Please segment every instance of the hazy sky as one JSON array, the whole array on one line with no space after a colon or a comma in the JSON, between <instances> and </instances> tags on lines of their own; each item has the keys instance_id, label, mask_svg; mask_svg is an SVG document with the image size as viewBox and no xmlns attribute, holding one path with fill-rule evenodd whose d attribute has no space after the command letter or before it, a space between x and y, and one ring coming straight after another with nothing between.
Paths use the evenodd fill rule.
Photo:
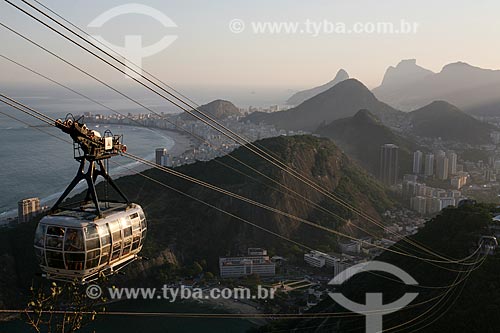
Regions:
<instances>
[{"instance_id":1,"label":"hazy sky","mask_svg":"<svg viewBox=\"0 0 500 333\"><path fill-rule=\"evenodd\" d=\"M144 59L143 66L175 86L268 86L286 89L297 89L321 84L331 79L339 68L345 68L351 76L357 78L372 88L379 84L387 67L407 58L416 58L419 65L438 72L444 64L460 60L485 68L500 69L500 19L500 2L494 0L484 1L424 1L383 1L365 0L347 1L259 0L247 1L225 0L218 1L164 0L135 1L158 9L176 23L177 28L166 28L156 21L143 15L131 14L115 18L100 28L86 28L95 17L112 7L129 3L122 0L39 0L91 33L100 35L117 45L123 45L125 34L143 35L144 44L153 44L165 35L178 35L177 39L168 48L153 56ZM389 34L321 34L316 37L306 34L256 34L251 32L251 21L302 22L308 19L317 22L343 22L349 25L355 22L392 22L399 24L401 19L419 24L416 34L393 35ZM105 79L123 83L123 76L111 70L2 1L0 5L0 20ZM79 74L0 27L0 53L16 59L45 73L67 82L90 83ZM42 82L0 58L0 82L4 85L10 82ZM246 23L246 30L236 35L229 30L229 22L237 17Z\"/></svg>"}]
</instances>

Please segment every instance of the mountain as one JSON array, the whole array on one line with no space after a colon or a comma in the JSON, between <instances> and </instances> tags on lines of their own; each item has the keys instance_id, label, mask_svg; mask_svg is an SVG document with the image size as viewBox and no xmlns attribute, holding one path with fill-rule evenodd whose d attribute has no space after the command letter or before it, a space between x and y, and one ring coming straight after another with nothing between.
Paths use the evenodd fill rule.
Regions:
<instances>
[{"instance_id":1,"label":"mountain","mask_svg":"<svg viewBox=\"0 0 500 333\"><path fill-rule=\"evenodd\" d=\"M455 141L471 144L483 144L491 142L490 133L494 128L492 125L482 122L471 116L465 113L456 107L444 101L435 101L424 107L409 113L410 120L412 128L411 132L418 136L435 138L440 137L444 140Z\"/></svg>"},{"instance_id":2,"label":"mountain","mask_svg":"<svg viewBox=\"0 0 500 333\"><path fill-rule=\"evenodd\" d=\"M377 96L378 91L387 89L392 88L404 86L410 84L434 74L435 73L416 64L416 59L406 59L408 60L403 60L395 67L391 66L387 69L385 74L381 86L372 90Z\"/></svg>"},{"instance_id":3,"label":"mountain","mask_svg":"<svg viewBox=\"0 0 500 333\"><path fill-rule=\"evenodd\" d=\"M237 107L232 103L228 101L218 99L206 104L199 107L198 110L205 114L209 115L213 118L220 120L221 119L227 118L231 116L241 116L241 113ZM191 120L195 119L193 116L186 112L181 115L182 119L187 120Z\"/></svg>"},{"instance_id":4,"label":"mountain","mask_svg":"<svg viewBox=\"0 0 500 333\"><path fill-rule=\"evenodd\" d=\"M381 86L374 89L373 91L377 98L401 110L407 111L422 107L436 100L444 100L458 107L467 113L481 115L500 115L500 80L500 70L493 70L476 67L463 62L456 62L444 66L439 73L422 75L424 71L397 71L398 75L404 77L398 82L405 82L405 84L398 85L386 83L385 77ZM389 69L385 76L394 76L394 70ZM395 82L391 78L388 82Z\"/></svg>"},{"instance_id":5,"label":"mountain","mask_svg":"<svg viewBox=\"0 0 500 333\"><path fill-rule=\"evenodd\" d=\"M271 113L263 113L255 112L245 118L256 123L261 122L274 125L279 128L290 130L296 130L315 131L320 125L328 124L334 120L352 116L361 109L367 109L379 118L383 122L387 124L398 122L400 117L404 117L403 113L378 100L369 89L356 79L348 79L337 84L331 88L307 100L296 107L289 110Z\"/></svg>"},{"instance_id":6,"label":"mountain","mask_svg":"<svg viewBox=\"0 0 500 333\"><path fill-rule=\"evenodd\" d=\"M298 105L307 100L329 89L338 83L345 80L349 79L349 75L344 69L340 69L337 73L334 79L325 84L306 90L297 92L289 98L286 102L286 104L291 105Z\"/></svg>"},{"instance_id":7,"label":"mountain","mask_svg":"<svg viewBox=\"0 0 500 333\"><path fill-rule=\"evenodd\" d=\"M354 303L366 304L367 293L381 293L385 304L394 302L407 293L418 293L417 298L406 307L391 314L384 314L382 318L384 331L397 327L399 332L497 332L500 325L500 287L498 279L500 272L498 248L493 255L475 254L480 235L488 234L487 227L492 225L491 216L499 213L494 205L465 205L458 208L446 207L438 216L426 222L425 226L415 235L409 237L414 241L448 258L471 258L461 265L436 264L386 251L374 260L394 265L408 274L416 280L419 286L409 286L391 274L378 274L371 272L362 272L352 277L335 290ZM251 332L331 332L334 326L336 332L365 332L365 316L350 312L333 301L329 296L306 313L303 318L298 319L275 321ZM422 257L422 250L401 241L391 247L395 250L402 249L417 257ZM437 256L423 255L437 260ZM331 315L339 312L345 315Z\"/></svg>"},{"instance_id":8,"label":"mountain","mask_svg":"<svg viewBox=\"0 0 500 333\"><path fill-rule=\"evenodd\" d=\"M338 250L337 238L324 231L271 212L175 177L155 169L143 171L144 175L164 184L159 184L139 175L132 175L119 178L115 181L132 202L140 204L144 209L148 222L148 234L142 255L151 259L131 264L116 282L122 285L128 281L140 281L140 286L158 284L176 278L171 264L166 259L166 250L171 249L181 266L187 266L196 261L206 261L205 270L218 274L218 256L245 252L247 247L265 247L273 252L302 262L304 252L295 245L262 231L218 210L223 210L309 246L326 250ZM231 158L235 157L279 183L296 191L313 202L376 234L382 230L360 219L307 186L253 154L243 146L226 156L206 162L198 162L176 168L176 170L291 214L354 235L360 234L351 225L309 205L301 198L296 198L277 190L275 185L262 175L252 172ZM275 137L258 141L258 145L269 151L309 179L313 179L327 190L347 199L359 209L381 220L381 214L395 204L385 191L384 187L349 158L328 139L309 136ZM2 269L0 276L0 305L4 308L17 308L24 305L37 268L32 245L35 223L26 223L0 232L0 262ZM104 193L105 188L102 183L97 186L100 195ZM256 181L243 176L240 172L248 172ZM205 201L214 207L209 207L192 198Z\"/></svg>"},{"instance_id":9,"label":"mountain","mask_svg":"<svg viewBox=\"0 0 500 333\"><path fill-rule=\"evenodd\" d=\"M399 175L412 172L412 166L413 152L418 149L417 144L409 140L394 132L386 126L375 116L367 110L361 110L352 117L336 120L325 126L320 127L316 132L322 136L330 138L351 157L358 161L366 169L375 175L379 174L380 147L384 144L389 143L393 143L399 146Z\"/></svg>"}]
</instances>

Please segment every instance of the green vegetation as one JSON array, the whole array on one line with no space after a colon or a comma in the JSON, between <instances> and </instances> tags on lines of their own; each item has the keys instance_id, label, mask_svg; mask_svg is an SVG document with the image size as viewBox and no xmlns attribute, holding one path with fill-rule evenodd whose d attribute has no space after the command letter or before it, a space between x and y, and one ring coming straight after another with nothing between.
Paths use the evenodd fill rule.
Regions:
<instances>
[{"instance_id":1,"label":"green vegetation","mask_svg":"<svg viewBox=\"0 0 500 333\"><path fill-rule=\"evenodd\" d=\"M368 110L361 110L352 117L336 120L325 126L318 128L317 133L323 136L331 139L337 144L350 156L356 160L367 170L375 175L379 175L380 152L380 148L383 144L392 143L399 146L399 174L412 173L413 153L415 150L419 149L417 144L395 133Z\"/></svg>"},{"instance_id":2,"label":"green vegetation","mask_svg":"<svg viewBox=\"0 0 500 333\"><path fill-rule=\"evenodd\" d=\"M444 140L455 141L471 144L483 144L491 142L490 133L494 128L493 126L482 122L463 112L454 106L444 101L437 101L410 113L412 125L412 132L418 136L435 138L440 137Z\"/></svg>"},{"instance_id":3,"label":"green vegetation","mask_svg":"<svg viewBox=\"0 0 500 333\"><path fill-rule=\"evenodd\" d=\"M460 155L461 159L465 161L470 161L477 162L481 160L486 163L488 162L488 157L489 159L490 154L488 151L477 149L470 149L463 151Z\"/></svg>"}]
</instances>

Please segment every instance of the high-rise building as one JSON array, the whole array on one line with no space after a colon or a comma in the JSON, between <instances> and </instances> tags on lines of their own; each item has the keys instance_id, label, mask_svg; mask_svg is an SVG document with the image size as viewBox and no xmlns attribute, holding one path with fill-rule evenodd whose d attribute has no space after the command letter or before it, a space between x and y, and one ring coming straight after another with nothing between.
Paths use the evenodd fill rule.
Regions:
<instances>
[{"instance_id":1,"label":"high-rise building","mask_svg":"<svg viewBox=\"0 0 500 333\"><path fill-rule=\"evenodd\" d=\"M437 178L441 180L445 180L448 179L449 163L449 162L448 158L444 155L438 155L436 159L436 174Z\"/></svg>"},{"instance_id":2,"label":"high-rise building","mask_svg":"<svg viewBox=\"0 0 500 333\"><path fill-rule=\"evenodd\" d=\"M456 153L452 151L448 151L446 154L447 159L448 157L448 174L451 175L455 175L457 172L457 155Z\"/></svg>"},{"instance_id":3,"label":"high-rise building","mask_svg":"<svg viewBox=\"0 0 500 333\"><path fill-rule=\"evenodd\" d=\"M427 154L425 155L424 168L424 175L427 176L432 176L434 173L434 155L432 154Z\"/></svg>"},{"instance_id":4,"label":"high-rise building","mask_svg":"<svg viewBox=\"0 0 500 333\"><path fill-rule=\"evenodd\" d=\"M155 160L157 165L164 166L168 166L168 158L167 149L165 148L157 148L155 151Z\"/></svg>"},{"instance_id":5,"label":"high-rise building","mask_svg":"<svg viewBox=\"0 0 500 333\"><path fill-rule=\"evenodd\" d=\"M40 212L40 202L39 198L33 197L35 198L30 198L24 199L18 202L18 220L20 223L24 222L28 222L36 215Z\"/></svg>"},{"instance_id":6,"label":"high-rise building","mask_svg":"<svg viewBox=\"0 0 500 333\"><path fill-rule=\"evenodd\" d=\"M385 144L381 146L380 153L380 180L385 184L390 186L396 184L398 179L398 164L399 146L392 144Z\"/></svg>"},{"instance_id":7,"label":"high-rise building","mask_svg":"<svg viewBox=\"0 0 500 333\"><path fill-rule=\"evenodd\" d=\"M418 150L414 152L413 159L413 173L415 174L419 174L422 172L423 158L423 153L420 151Z\"/></svg>"},{"instance_id":8,"label":"high-rise building","mask_svg":"<svg viewBox=\"0 0 500 333\"><path fill-rule=\"evenodd\" d=\"M425 197L421 196L417 196L412 198L411 197L410 203L411 209L412 209L423 215L425 215L427 211L426 210L426 205L427 201Z\"/></svg>"}]
</instances>

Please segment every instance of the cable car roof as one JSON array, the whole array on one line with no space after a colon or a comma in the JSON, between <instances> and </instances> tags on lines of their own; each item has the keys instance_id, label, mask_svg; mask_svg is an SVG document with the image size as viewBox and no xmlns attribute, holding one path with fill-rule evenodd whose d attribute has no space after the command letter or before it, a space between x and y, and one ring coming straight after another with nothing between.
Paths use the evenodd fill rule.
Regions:
<instances>
[{"instance_id":1,"label":"cable car roof","mask_svg":"<svg viewBox=\"0 0 500 333\"><path fill-rule=\"evenodd\" d=\"M45 224L54 224L67 227L80 227L85 226L90 223L97 222L98 220L105 219L116 214L116 218L119 218L120 213L123 213L130 209L138 207L137 205L133 204L129 205L121 203L108 203L102 207L101 206L102 217L99 217L91 204L82 207L82 209L77 210L65 209L53 214L48 215L41 220L40 223Z\"/></svg>"}]
</instances>

